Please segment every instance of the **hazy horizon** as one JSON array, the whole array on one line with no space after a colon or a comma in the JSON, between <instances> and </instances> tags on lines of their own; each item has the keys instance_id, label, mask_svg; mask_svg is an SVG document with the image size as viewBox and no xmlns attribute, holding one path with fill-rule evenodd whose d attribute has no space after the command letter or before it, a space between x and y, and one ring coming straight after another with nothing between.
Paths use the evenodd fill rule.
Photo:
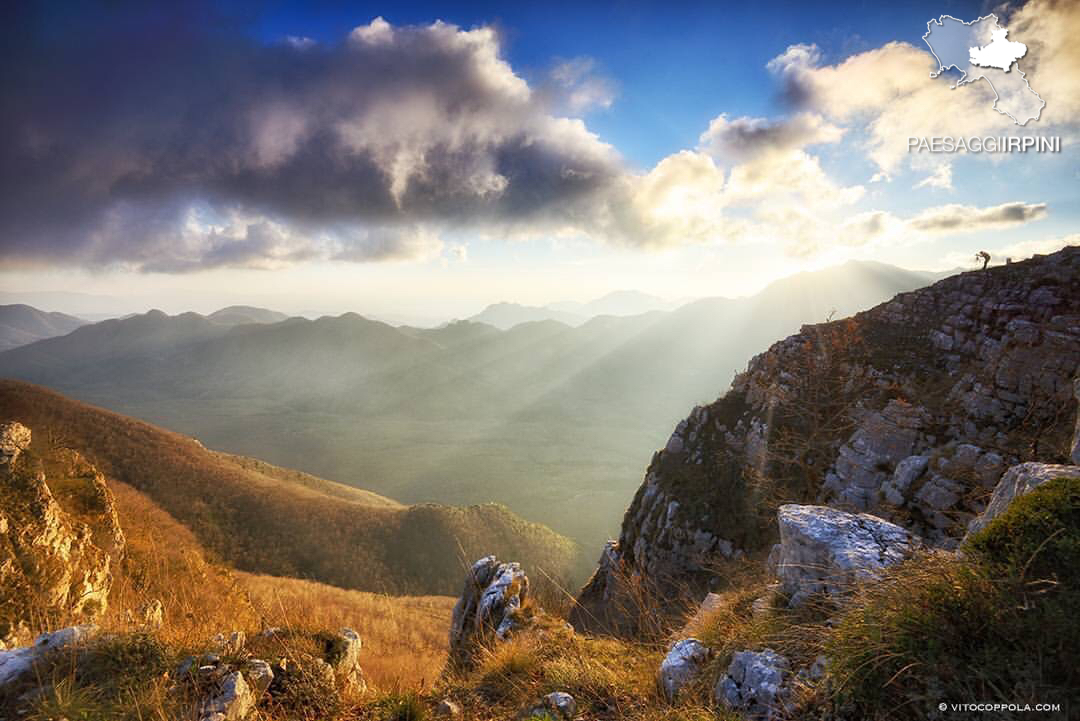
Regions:
<instances>
[{"instance_id":1,"label":"hazy horizon","mask_svg":"<svg viewBox=\"0 0 1080 721\"><path fill-rule=\"evenodd\" d=\"M1021 126L993 108L993 95L983 83L950 89L922 36L941 9L931 2L873 9L788 7L785 32L775 34L775 13L766 9L702 7L683 14L647 5L625 14L569 6L550 16L525 7L356 4L315 8L216 4L88 6L52 13L50 3L21 5L9 26L20 29L7 45L6 113L0 138L0 288L9 293L61 291L119 298L82 314L123 314L155 308L204 312L238 303L309 315L349 311L422 326L469 316L498 301L529 305L588 300L627 288L667 299L748 296L781 277L857 259L932 271L972 266L976 251L1018 258L1076 242L1080 208L1073 148L1080 109L1076 49L1053 30L1077 21L1070 8L1037 1L999 11L1002 20L1039 50L1024 57L1023 72L1047 103L1038 119ZM1062 138L1062 152L1045 154L911 153L908 136L1014 136L1033 132ZM951 4L950 12L975 16L982 3ZM604 26L605 33L566 30Z\"/></svg>"},{"instance_id":2,"label":"hazy horizon","mask_svg":"<svg viewBox=\"0 0 1080 721\"><path fill-rule=\"evenodd\" d=\"M282 294L253 295L223 292L215 295L179 290L173 292L106 294L87 293L49 288L15 290L5 287L0 291L0 305L25 304L46 312L59 312L94 322L157 310L173 315L190 312L206 315L231 306L256 307L310 319L352 313L391 324L433 328L449 322L469 319L494 306L505 304L536 308L545 308L571 304L584 305L622 294L647 296L665 304L668 311L705 298L737 299L753 297L776 282L806 273L836 269L850 262L880 262L853 259L817 268L795 271L764 280L744 293L717 292L710 295L665 297L638 288L618 287L592 295L578 291L565 296L545 296L535 300L522 300L522 295L512 295L475 300L462 299L459 312L438 314L409 313L377 301L362 305L345 300L323 306L312 303L309 298ZM960 272L974 266L955 267L939 271L892 266L903 270L940 276L952 271ZM1004 261L999 257L994 264Z\"/></svg>"}]
</instances>

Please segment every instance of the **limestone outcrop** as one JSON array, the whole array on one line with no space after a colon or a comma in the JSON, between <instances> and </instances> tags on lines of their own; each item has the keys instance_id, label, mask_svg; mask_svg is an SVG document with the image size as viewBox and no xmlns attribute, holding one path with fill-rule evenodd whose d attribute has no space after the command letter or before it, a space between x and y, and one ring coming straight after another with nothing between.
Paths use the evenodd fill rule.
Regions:
<instances>
[{"instance_id":1,"label":"limestone outcrop","mask_svg":"<svg viewBox=\"0 0 1080 721\"><path fill-rule=\"evenodd\" d=\"M18 423L6 424L2 431L5 463L0 468L0 641L10 645L28 640L24 629L32 614L45 614L87 623L100 617L107 608L113 565L122 558L125 540L118 521L114 501L101 474L77 454L62 454L55 482L78 509L77 515L64 509L51 488L39 461L22 452L30 445L30 431Z\"/></svg>"},{"instance_id":2,"label":"limestone outcrop","mask_svg":"<svg viewBox=\"0 0 1080 721\"><path fill-rule=\"evenodd\" d=\"M777 515L780 532L780 542L775 551L776 574L780 584L779 591L789 598L790 605L798 605L818 593L837 599L847 594L855 583L875 579L886 567L902 562L919 544L908 531L892 523L868 514L856 514L822 506L807 506L788 504L780 507Z\"/></svg>"},{"instance_id":3,"label":"limestone outcrop","mask_svg":"<svg viewBox=\"0 0 1080 721\"><path fill-rule=\"evenodd\" d=\"M1075 381L1080 369L1080 247L1068 247L1056 253L986 270L959 274L843 320L808 326L754 358L725 395L710 405L695 408L654 456L625 515L618 540L609 545L570 618L577 629L632 634L638 627L630 592L650 591L656 599L684 593L697 602L712 590L718 567L744 553L760 553L776 539L772 523L779 501L823 505L877 516L901 526L930 546L954 550L1007 468L1026 462L1064 463L1077 454Z\"/></svg>"},{"instance_id":4,"label":"limestone outcrop","mask_svg":"<svg viewBox=\"0 0 1080 721\"><path fill-rule=\"evenodd\" d=\"M468 663L477 650L492 641L505 639L524 624L522 609L528 593L529 581L519 564L514 562L501 563L493 556L487 556L476 561L466 575L462 593L453 611L449 640L452 661Z\"/></svg>"}]
</instances>

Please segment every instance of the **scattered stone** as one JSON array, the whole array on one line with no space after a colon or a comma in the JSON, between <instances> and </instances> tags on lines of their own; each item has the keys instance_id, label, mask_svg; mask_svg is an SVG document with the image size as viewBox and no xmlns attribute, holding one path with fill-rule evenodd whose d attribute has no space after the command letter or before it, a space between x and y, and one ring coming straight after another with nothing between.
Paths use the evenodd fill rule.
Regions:
<instances>
[{"instance_id":1,"label":"scattered stone","mask_svg":"<svg viewBox=\"0 0 1080 721\"><path fill-rule=\"evenodd\" d=\"M199 706L198 714L201 721L243 721L255 707L255 696L240 672L231 672L222 679L218 693L211 698L204 700Z\"/></svg>"},{"instance_id":2,"label":"scattered stone","mask_svg":"<svg viewBox=\"0 0 1080 721\"><path fill-rule=\"evenodd\" d=\"M273 681L274 675L270 664L263 660L259 659L251 659L246 663L245 668L246 676L253 694L256 700L265 693Z\"/></svg>"},{"instance_id":3,"label":"scattered stone","mask_svg":"<svg viewBox=\"0 0 1080 721\"><path fill-rule=\"evenodd\" d=\"M366 690L367 686L360 663L360 654L362 647L361 637L353 629L343 628L337 641L333 656L328 660L335 674L336 678L342 682L349 693L361 693Z\"/></svg>"},{"instance_id":4,"label":"scattered stone","mask_svg":"<svg viewBox=\"0 0 1080 721\"><path fill-rule=\"evenodd\" d=\"M546 695L538 705L528 708L519 715L521 719L541 719L553 721L572 721L576 715L577 709L576 701L573 696L566 692L556 691Z\"/></svg>"},{"instance_id":5,"label":"scattered stone","mask_svg":"<svg viewBox=\"0 0 1080 721\"><path fill-rule=\"evenodd\" d=\"M802 669L796 674L796 678L803 686L812 686L825 677L827 669L827 658L823 655L819 655L811 665Z\"/></svg>"},{"instance_id":6,"label":"scattered stone","mask_svg":"<svg viewBox=\"0 0 1080 721\"><path fill-rule=\"evenodd\" d=\"M673 644L659 669L659 683L666 698L670 701L675 701L681 689L698 679L712 653L709 649L696 639L690 638L681 640Z\"/></svg>"},{"instance_id":7,"label":"scattered stone","mask_svg":"<svg viewBox=\"0 0 1080 721\"><path fill-rule=\"evenodd\" d=\"M234 631L227 637L219 633L211 641L212 646L221 654L227 656L234 656L238 655L244 650L246 643L246 636L243 631Z\"/></svg>"},{"instance_id":8,"label":"scattered stone","mask_svg":"<svg viewBox=\"0 0 1080 721\"><path fill-rule=\"evenodd\" d=\"M436 705L435 714L438 717L456 717L461 715L462 711L460 705L449 699L443 699Z\"/></svg>"},{"instance_id":9,"label":"scattered stone","mask_svg":"<svg viewBox=\"0 0 1080 721\"><path fill-rule=\"evenodd\" d=\"M93 625L83 625L63 629L53 632L40 634L31 646L4 651L0 651L0 689L10 684L18 682L33 672L35 667L45 659L49 654L87 641L98 633L98 628Z\"/></svg>"},{"instance_id":10,"label":"scattered stone","mask_svg":"<svg viewBox=\"0 0 1080 721\"><path fill-rule=\"evenodd\" d=\"M577 707L574 697L568 693L559 691L555 691L545 696L543 701L545 706L559 713L565 719L570 720L576 715Z\"/></svg>"},{"instance_id":11,"label":"scattered stone","mask_svg":"<svg viewBox=\"0 0 1080 721\"><path fill-rule=\"evenodd\" d=\"M881 570L905 559L918 544L908 531L880 518L866 514L854 514L827 507L787 504L780 507L778 514L781 540L777 574L780 584L780 592L788 596L790 606L798 605L814 594L823 593L838 598L847 593L855 582L877 578Z\"/></svg>"},{"instance_id":12,"label":"scattered stone","mask_svg":"<svg viewBox=\"0 0 1080 721\"><path fill-rule=\"evenodd\" d=\"M520 613L527 595L529 583L519 564L514 562L500 563L495 556L486 556L475 563L467 574L461 596L454 608L449 639L452 659L459 662L468 662L477 648L490 641L492 637L502 641L525 624Z\"/></svg>"},{"instance_id":13,"label":"scattered stone","mask_svg":"<svg viewBox=\"0 0 1080 721\"><path fill-rule=\"evenodd\" d=\"M164 608L161 600L155 599L141 606L138 610L138 619L141 625L150 630L157 630L161 629L164 623Z\"/></svg>"},{"instance_id":14,"label":"scattered stone","mask_svg":"<svg viewBox=\"0 0 1080 721\"><path fill-rule=\"evenodd\" d=\"M994 519L1003 513L1014 499L1029 492L1045 482L1058 478L1065 477L1073 478L1080 477L1080 466L1062 465L1029 462L1014 466L1005 473L996 487L985 511L969 523L967 537L983 529Z\"/></svg>"},{"instance_id":15,"label":"scattered stone","mask_svg":"<svg viewBox=\"0 0 1080 721\"><path fill-rule=\"evenodd\" d=\"M722 597L715 593L709 592L701 602L697 610L684 627L684 631L695 628L699 625L712 613L722 606Z\"/></svg>"},{"instance_id":16,"label":"scattered stone","mask_svg":"<svg viewBox=\"0 0 1080 721\"><path fill-rule=\"evenodd\" d=\"M717 701L729 708L745 712L748 719L771 721L788 717L793 708L789 678L789 664L786 658L769 649L758 652L744 651L735 654L726 674L719 680L714 693Z\"/></svg>"}]
</instances>

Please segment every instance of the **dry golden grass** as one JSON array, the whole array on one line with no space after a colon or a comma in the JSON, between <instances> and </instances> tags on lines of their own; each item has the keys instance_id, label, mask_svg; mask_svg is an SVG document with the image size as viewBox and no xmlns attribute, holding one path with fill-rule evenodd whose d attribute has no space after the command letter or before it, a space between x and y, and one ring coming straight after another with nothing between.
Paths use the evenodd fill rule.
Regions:
<instances>
[{"instance_id":1,"label":"dry golden grass","mask_svg":"<svg viewBox=\"0 0 1080 721\"><path fill-rule=\"evenodd\" d=\"M194 535L142 493L121 482L110 480L108 484L115 496L120 522L127 539L125 558L115 573L108 614L102 626L120 632L139 628L138 610L150 601L160 600L164 608L164 624L159 633L163 641L181 648L198 648L218 633L239 629L258 629L260 621L255 609L248 600L234 573L224 566L209 560Z\"/></svg>"},{"instance_id":2,"label":"dry golden grass","mask_svg":"<svg viewBox=\"0 0 1080 721\"><path fill-rule=\"evenodd\" d=\"M349 627L359 632L364 644L362 664L369 683L381 690L418 690L431 685L437 680L447 657L447 636L455 598L439 596L400 597L346 590L314 582L243 573L238 573L240 582L263 621L271 626L307 631Z\"/></svg>"},{"instance_id":3,"label":"dry golden grass","mask_svg":"<svg viewBox=\"0 0 1080 721\"><path fill-rule=\"evenodd\" d=\"M370 684L379 689L420 689L435 682L445 662L451 614L455 598L436 596L399 597L341 589L316 582L233 571L206 558L194 535L140 492L118 481L109 481L127 537L127 556L117 573L105 627L117 631L135 630L140 625L135 611L150 600L161 600L165 608L165 624L158 634L162 641L179 648L201 648L216 635L242 629L250 634L268 626L313 632L347 627L356 630L364 641L363 667Z\"/></svg>"}]
</instances>

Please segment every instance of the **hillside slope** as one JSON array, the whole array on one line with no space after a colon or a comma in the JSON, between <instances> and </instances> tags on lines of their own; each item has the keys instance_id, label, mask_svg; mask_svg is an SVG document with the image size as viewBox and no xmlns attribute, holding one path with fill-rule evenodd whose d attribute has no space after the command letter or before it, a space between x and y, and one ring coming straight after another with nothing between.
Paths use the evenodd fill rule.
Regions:
<instances>
[{"instance_id":1,"label":"hillside slope","mask_svg":"<svg viewBox=\"0 0 1080 721\"><path fill-rule=\"evenodd\" d=\"M457 591L463 560L494 551L521 559L540 576L566 579L576 556L575 545L541 525L527 523L496 504L459 508L434 505L408 506L323 479L208 450L194 439L68 399L38 386L12 381L0 381L0 408L5 419L18 420L43 439L75 449L86 456L108 476L135 487L192 530L203 545L242 570L320 580L338 586L379 592L448 594Z\"/></svg>"},{"instance_id":2,"label":"hillside slope","mask_svg":"<svg viewBox=\"0 0 1080 721\"><path fill-rule=\"evenodd\" d=\"M0 352L29 344L41 340L66 334L87 323L87 321L66 314L54 312L46 312L25 304L14 304L10 305L0 305Z\"/></svg>"},{"instance_id":3,"label":"hillside slope","mask_svg":"<svg viewBox=\"0 0 1080 721\"><path fill-rule=\"evenodd\" d=\"M636 629L631 592L700 595L724 579L716 567L745 555L765 554L775 539L774 511L782 503L824 502L840 508L870 512L903 525L931 544L953 549L1007 467L1025 461L1063 462L1067 457L1076 414L1073 386L1080 364L1080 247L1023 262L954 276L844 320L808 326L754 358L726 395L709 405L695 408L654 456L624 519L619 539L604 549L599 567L581 595L573 620L580 628Z\"/></svg>"}]
</instances>

